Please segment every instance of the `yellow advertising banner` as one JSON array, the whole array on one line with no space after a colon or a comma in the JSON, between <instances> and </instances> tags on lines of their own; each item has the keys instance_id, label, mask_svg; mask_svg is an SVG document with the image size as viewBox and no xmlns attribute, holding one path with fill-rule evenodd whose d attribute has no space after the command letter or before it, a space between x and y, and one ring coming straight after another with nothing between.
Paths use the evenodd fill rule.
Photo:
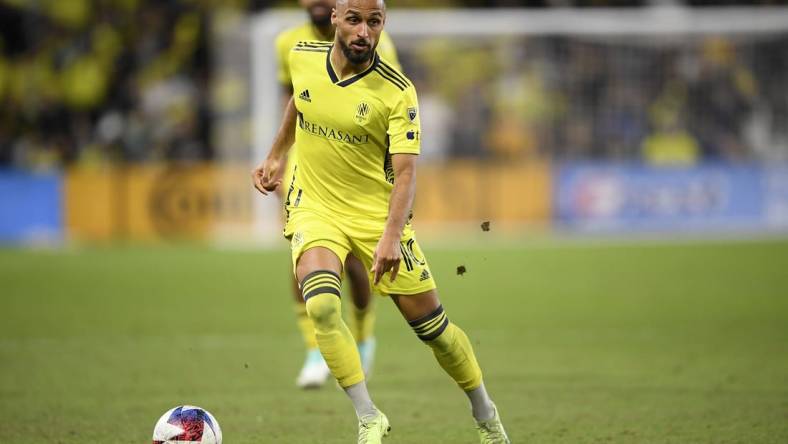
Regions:
<instances>
[{"instance_id":1,"label":"yellow advertising banner","mask_svg":"<svg viewBox=\"0 0 788 444\"><path fill-rule=\"evenodd\" d=\"M73 169L67 172L65 184L66 230L71 239L92 241L177 239L206 240L232 238L251 241L255 220L254 199L266 199L252 191L248 166L219 166L208 164L184 165L145 165L99 169ZM488 164L468 161L444 164L420 165L418 172L418 187L414 211L416 227L438 227L449 224L474 225L489 220L501 226L544 225L549 222L551 211L551 173L549 164L532 162L523 164ZM280 215L277 213L262 215L278 222Z\"/></svg>"},{"instance_id":2,"label":"yellow advertising banner","mask_svg":"<svg viewBox=\"0 0 788 444\"><path fill-rule=\"evenodd\" d=\"M418 170L418 187L414 212L418 224L467 223L471 222L492 221L513 225L543 225L548 223L551 215L551 168L547 162L536 162L505 164L488 164L475 161L457 162L445 165L421 165Z\"/></svg>"},{"instance_id":3,"label":"yellow advertising banner","mask_svg":"<svg viewBox=\"0 0 788 444\"><path fill-rule=\"evenodd\" d=\"M74 169L67 172L65 201L67 229L70 238L80 240L131 239L135 240L176 239L209 239L220 224L251 225L251 203L248 198L250 189L247 167L219 167L207 164L193 165L146 165L114 168L98 171Z\"/></svg>"},{"instance_id":4,"label":"yellow advertising banner","mask_svg":"<svg viewBox=\"0 0 788 444\"><path fill-rule=\"evenodd\" d=\"M128 237L135 239L178 238L205 239L210 233L216 218L214 205L215 201L216 181L213 167L205 165L187 166L148 166L127 168L125 172L126 191L127 225L125 229Z\"/></svg>"},{"instance_id":5,"label":"yellow advertising banner","mask_svg":"<svg viewBox=\"0 0 788 444\"><path fill-rule=\"evenodd\" d=\"M116 227L118 223L119 211L116 205L118 190L113 188L116 183L113 179L113 169L71 168L64 176L64 221L67 235L69 239L99 241L108 240L117 236Z\"/></svg>"}]
</instances>

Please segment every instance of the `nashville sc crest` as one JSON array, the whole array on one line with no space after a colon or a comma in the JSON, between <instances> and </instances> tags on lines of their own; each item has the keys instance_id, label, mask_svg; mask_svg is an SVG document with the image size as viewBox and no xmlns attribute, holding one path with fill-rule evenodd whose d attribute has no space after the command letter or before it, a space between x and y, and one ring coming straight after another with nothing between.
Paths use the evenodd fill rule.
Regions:
<instances>
[{"instance_id":1,"label":"nashville sc crest","mask_svg":"<svg viewBox=\"0 0 788 444\"><path fill-rule=\"evenodd\" d=\"M364 125L368 123L370 119L371 110L371 106L367 103L362 101L358 105L356 109L355 120L359 125Z\"/></svg>"}]
</instances>

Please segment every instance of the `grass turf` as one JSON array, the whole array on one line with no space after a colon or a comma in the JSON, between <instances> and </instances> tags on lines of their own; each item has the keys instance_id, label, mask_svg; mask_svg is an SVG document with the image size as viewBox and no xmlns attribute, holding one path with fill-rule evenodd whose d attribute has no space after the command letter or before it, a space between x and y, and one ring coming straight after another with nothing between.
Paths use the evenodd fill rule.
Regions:
<instances>
[{"instance_id":1,"label":"grass turf","mask_svg":"<svg viewBox=\"0 0 788 444\"><path fill-rule=\"evenodd\" d=\"M673 245L519 246L496 249L427 249L448 315L471 336L487 380L514 443L788 443L788 241ZM304 352L293 320L286 252L233 252L190 247L135 248L47 251L0 250L0 440L4 443L148 443L155 420L168 408L185 403L206 407L219 419L227 444L264 443L355 443L355 418L347 399L331 384L319 391L301 392L293 386ZM426 347L419 343L388 299L378 299L378 359L370 389L377 404L390 416L394 430L387 443L477 443L465 398L439 368ZM456 266L466 265L468 273L458 277Z\"/></svg>"}]
</instances>

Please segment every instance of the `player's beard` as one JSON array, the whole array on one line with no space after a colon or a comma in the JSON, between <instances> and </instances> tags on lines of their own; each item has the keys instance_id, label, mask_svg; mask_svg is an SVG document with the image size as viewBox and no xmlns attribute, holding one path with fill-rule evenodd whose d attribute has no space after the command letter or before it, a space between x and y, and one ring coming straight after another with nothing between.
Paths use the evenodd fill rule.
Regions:
<instances>
[{"instance_id":1,"label":"player's beard","mask_svg":"<svg viewBox=\"0 0 788 444\"><path fill-rule=\"evenodd\" d=\"M350 62L355 65L362 65L366 63L371 59L373 55L376 47L371 45L367 46L366 50L362 52L356 52L347 44L341 40L339 42L343 53Z\"/></svg>"},{"instance_id":2,"label":"player's beard","mask_svg":"<svg viewBox=\"0 0 788 444\"><path fill-rule=\"evenodd\" d=\"M323 3L318 3L308 8L308 12L311 21L313 25L319 28L328 28L331 24L331 12L332 8L328 5Z\"/></svg>"}]
</instances>

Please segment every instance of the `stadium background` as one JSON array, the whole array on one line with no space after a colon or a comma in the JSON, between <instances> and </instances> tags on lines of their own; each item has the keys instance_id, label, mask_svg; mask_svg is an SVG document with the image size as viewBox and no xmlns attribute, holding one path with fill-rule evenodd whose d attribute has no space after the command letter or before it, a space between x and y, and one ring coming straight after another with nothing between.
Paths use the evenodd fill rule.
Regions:
<instances>
[{"instance_id":1,"label":"stadium background","mask_svg":"<svg viewBox=\"0 0 788 444\"><path fill-rule=\"evenodd\" d=\"M407 1L388 2L393 12L436 8L486 17L570 17L576 33L563 26L534 33L477 30L463 37L460 23L434 25L461 29L450 36L393 34L405 72L418 87L424 134L415 223L453 313L481 344L478 350L512 435L537 442L785 442L788 304L788 7L777 1ZM305 18L286 1L1 0L0 5L0 259L0 417L0 434L15 442L106 442L107 433L123 432L117 443L145 440L157 416L179 402L203 405L214 413L233 442L257 442L260 434L274 434L267 442L346 442L354 431L343 426L344 400L329 390L306 398L289 387L301 355L287 297L287 253L280 237L278 204L255 195L247 178L279 116L259 108L259 100L277 108L272 76L255 77L267 39L255 40L255 29L268 17ZM420 363L431 363L384 303L379 304L381 348L375 388L389 407L427 409L445 421L421 431L426 414L409 412L391 442L466 442L470 436L452 425L465 412L437 369L413 377ZM314 412L321 439L300 429L288 434L270 427L304 411ZM693 24L714 22L737 25L723 33L693 30ZM603 33L581 31L595 17L609 21ZM401 395L402 388L429 395L415 400Z\"/></svg>"},{"instance_id":2,"label":"stadium background","mask_svg":"<svg viewBox=\"0 0 788 444\"><path fill-rule=\"evenodd\" d=\"M426 133L416 213L425 236L490 220L503 231L579 229L614 232L622 230L785 230L788 225L788 187L784 165L788 160L788 100L784 95L788 64L788 30L772 27L766 32L746 11L729 13L750 29L728 33L619 35L615 33L587 35L547 30L540 34L421 36L396 35L404 69L418 86ZM0 239L11 243L169 239L173 238L274 245L278 238L276 204L261 204L246 182L246 169L264 153L271 134L259 129L276 125L276 113L254 115L254 100L276 103L267 89L260 100L254 97L252 54L264 51L264 43L252 43L253 15L266 11L267 2L96 2L1 3L3 22L0 97L3 102L0 137L0 162L3 166ZM598 12L590 8L567 14L567 22ZM695 8L695 17L714 13L710 8ZM398 2L392 9L420 5L416 2ZM532 16L552 8L531 8ZM682 22L680 16L658 22ZM772 14L785 18L785 9Z\"/></svg>"}]
</instances>

